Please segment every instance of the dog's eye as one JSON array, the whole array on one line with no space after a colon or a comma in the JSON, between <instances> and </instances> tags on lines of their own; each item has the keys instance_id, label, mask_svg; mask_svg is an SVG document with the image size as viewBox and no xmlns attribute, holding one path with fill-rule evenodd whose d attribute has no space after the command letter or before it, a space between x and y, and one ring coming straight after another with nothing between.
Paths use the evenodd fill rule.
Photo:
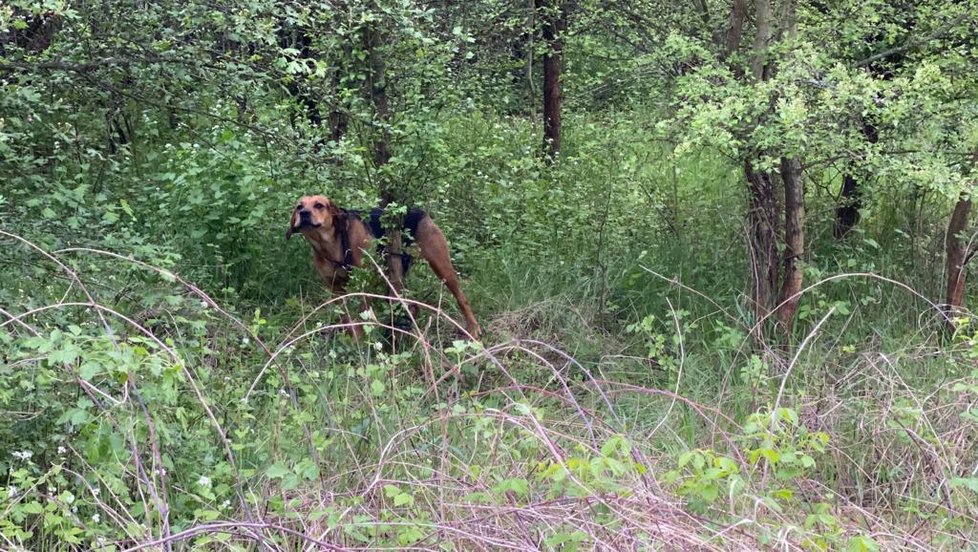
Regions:
<instances>
[{"instance_id":1,"label":"dog's eye","mask_svg":"<svg viewBox=\"0 0 978 552\"><path fill-rule=\"evenodd\" d=\"M295 207L295 211L296 209L297 211L302 209L302 205L300 204Z\"/></svg>"},{"instance_id":2,"label":"dog's eye","mask_svg":"<svg viewBox=\"0 0 978 552\"><path fill-rule=\"evenodd\" d=\"M323 209L324 207L325 206L321 203L317 203L313 206L317 209Z\"/></svg>"}]
</instances>

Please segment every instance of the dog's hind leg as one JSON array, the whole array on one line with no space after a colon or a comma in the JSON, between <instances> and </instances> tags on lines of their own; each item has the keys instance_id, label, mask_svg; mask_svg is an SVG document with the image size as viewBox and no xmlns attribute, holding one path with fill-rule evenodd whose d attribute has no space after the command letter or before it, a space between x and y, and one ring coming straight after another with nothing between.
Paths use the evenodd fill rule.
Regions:
<instances>
[{"instance_id":1,"label":"dog's hind leg","mask_svg":"<svg viewBox=\"0 0 978 552\"><path fill-rule=\"evenodd\" d=\"M447 240L439 228L430 217L425 217L419 222L415 237L422 256L428 263L437 277L441 279L455 298L466 321L466 329L475 339L481 335L481 329L474 315L467 299L460 287L457 276L451 261Z\"/></svg>"}]
</instances>

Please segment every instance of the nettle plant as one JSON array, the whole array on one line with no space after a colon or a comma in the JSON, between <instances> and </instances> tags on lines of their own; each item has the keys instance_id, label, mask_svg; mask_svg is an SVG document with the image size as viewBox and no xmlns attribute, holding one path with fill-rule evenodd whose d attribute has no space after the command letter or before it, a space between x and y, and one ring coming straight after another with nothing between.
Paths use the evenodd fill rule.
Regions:
<instances>
[{"instance_id":1,"label":"nettle plant","mask_svg":"<svg viewBox=\"0 0 978 552\"><path fill-rule=\"evenodd\" d=\"M762 410L749 416L737 440L746 460L745 466L731 456L707 449L697 449L683 453L677 460L677 468L666 473L665 480L675 485L676 492L689 500L689 506L696 511L705 511L722 496L729 496L732 507L753 477L773 474L776 480L784 483L784 487L780 486L761 497L762 502L771 509L778 510L795 495L786 484L803 479L816 467L816 457L825 452L829 439L828 434L810 430L800 423L797 413L793 409L780 407L771 412Z\"/></svg>"},{"instance_id":2,"label":"nettle plant","mask_svg":"<svg viewBox=\"0 0 978 552\"><path fill-rule=\"evenodd\" d=\"M797 497L793 486L800 486L817 467L817 458L825 452L829 443L829 434L808 429L799 419L797 412L791 408L779 407L772 410L762 409L749 416L740 433L733 441L740 443L738 458L708 449L696 449L682 453L677 459L676 468L667 472L663 480L672 485L675 492L686 499L689 509L698 513L708 513L722 499L726 499L728 512L734 516L742 508L753 521L758 524L760 542L773 544L784 527L782 518L770 519L770 527L760 512L784 513L790 507L806 509L807 513L801 526L791 528L798 537L798 543L807 550L841 549L866 552L880 549L879 544L869 536L849 532L834 512L835 506L829 502L807 503Z\"/></svg>"},{"instance_id":3,"label":"nettle plant","mask_svg":"<svg viewBox=\"0 0 978 552\"><path fill-rule=\"evenodd\" d=\"M9 411L25 413L0 426L0 449L16 451L9 457L0 458L0 470L7 476L0 488L0 531L11 543L64 543L100 549L105 539L116 540L120 535L105 513L121 506L130 516L141 517L153 508L129 493L130 487L144 484L133 480L129 464L144 469L156 464L139 450L149 435L175 450L183 448L168 427L187 413L181 404L182 364L162 352L161 344L133 335L123 341L109 333L95 333L103 327L85 322L18 339L6 334L5 341L11 362L22 369L0 370L0 401ZM164 452L156 458L164 463L154 471L159 474L169 471L171 485L186 472L179 459ZM183 509L176 501L171 507L175 513Z\"/></svg>"},{"instance_id":4,"label":"nettle plant","mask_svg":"<svg viewBox=\"0 0 978 552\"><path fill-rule=\"evenodd\" d=\"M627 483L628 479L646 473L647 468L632 458L633 445L625 436L615 435L608 438L596 454L582 446L576 446L576 454L562 462L551 459L539 463L536 470L539 481L550 486L550 496L555 498L565 496L589 496L606 493L629 494Z\"/></svg>"},{"instance_id":5,"label":"nettle plant","mask_svg":"<svg viewBox=\"0 0 978 552\"><path fill-rule=\"evenodd\" d=\"M688 317L689 312L684 310L673 311L674 321L658 321L654 315L647 315L641 321L626 326L626 332L636 335L641 339L645 349L646 358L653 362L667 374L670 382L675 383L679 377L680 359L675 352L682 349L682 331L696 329L698 325L694 322L686 325L680 331L679 326L684 318ZM664 333L658 329L663 326L667 329Z\"/></svg>"}]
</instances>

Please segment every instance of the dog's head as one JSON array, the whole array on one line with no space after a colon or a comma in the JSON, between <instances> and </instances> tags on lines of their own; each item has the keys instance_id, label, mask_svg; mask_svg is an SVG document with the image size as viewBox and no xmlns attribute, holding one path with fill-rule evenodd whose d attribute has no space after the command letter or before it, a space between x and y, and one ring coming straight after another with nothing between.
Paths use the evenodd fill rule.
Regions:
<instances>
[{"instance_id":1,"label":"dog's head","mask_svg":"<svg viewBox=\"0 0 978 552\"><path fill-rule=\"evenodd\" d=\"M301 232L307 235L312 232L319 230L329 231L342 223L343 213L336 204L324 196L319 195L301 197L292 212L288 229L286 233L287 240L296 232Z\"/></svg>"}]
</instances>

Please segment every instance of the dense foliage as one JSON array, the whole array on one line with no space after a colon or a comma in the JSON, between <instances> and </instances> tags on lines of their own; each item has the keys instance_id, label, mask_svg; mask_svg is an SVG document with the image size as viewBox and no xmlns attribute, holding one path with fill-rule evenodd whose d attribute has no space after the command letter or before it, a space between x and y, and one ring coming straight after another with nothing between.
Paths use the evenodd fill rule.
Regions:
<instances>
[{"instance_id":1,"label":"dense foliage","mask_svg":"<svg viewBox=\"0 0 978 552\"><path fill-rule=\"evenodd\" d=\"M801 2L796 0L448 1L431 3L408 0L275 1L12 0L0 5L0 516L0 548L15 550L416 548L421 549L942 549L975 547L978 525L976 332L968 308L967 266L977 249L970 205L978 161L978 4L971 0ZM420 205L430 211L451 241L453 260L487 335L478 343L458 334L453 303L426 267L413 269L404 299L426 305L410 319L395 300L360 314L356 295L384 293L384 283L373 270L358 271L346 298L332 298L316 278L305 246L281 239L295 199L322 192L348 207ZM338 330L343 312L372 323L361 341Z\"/></svg>"}]
</instances>

